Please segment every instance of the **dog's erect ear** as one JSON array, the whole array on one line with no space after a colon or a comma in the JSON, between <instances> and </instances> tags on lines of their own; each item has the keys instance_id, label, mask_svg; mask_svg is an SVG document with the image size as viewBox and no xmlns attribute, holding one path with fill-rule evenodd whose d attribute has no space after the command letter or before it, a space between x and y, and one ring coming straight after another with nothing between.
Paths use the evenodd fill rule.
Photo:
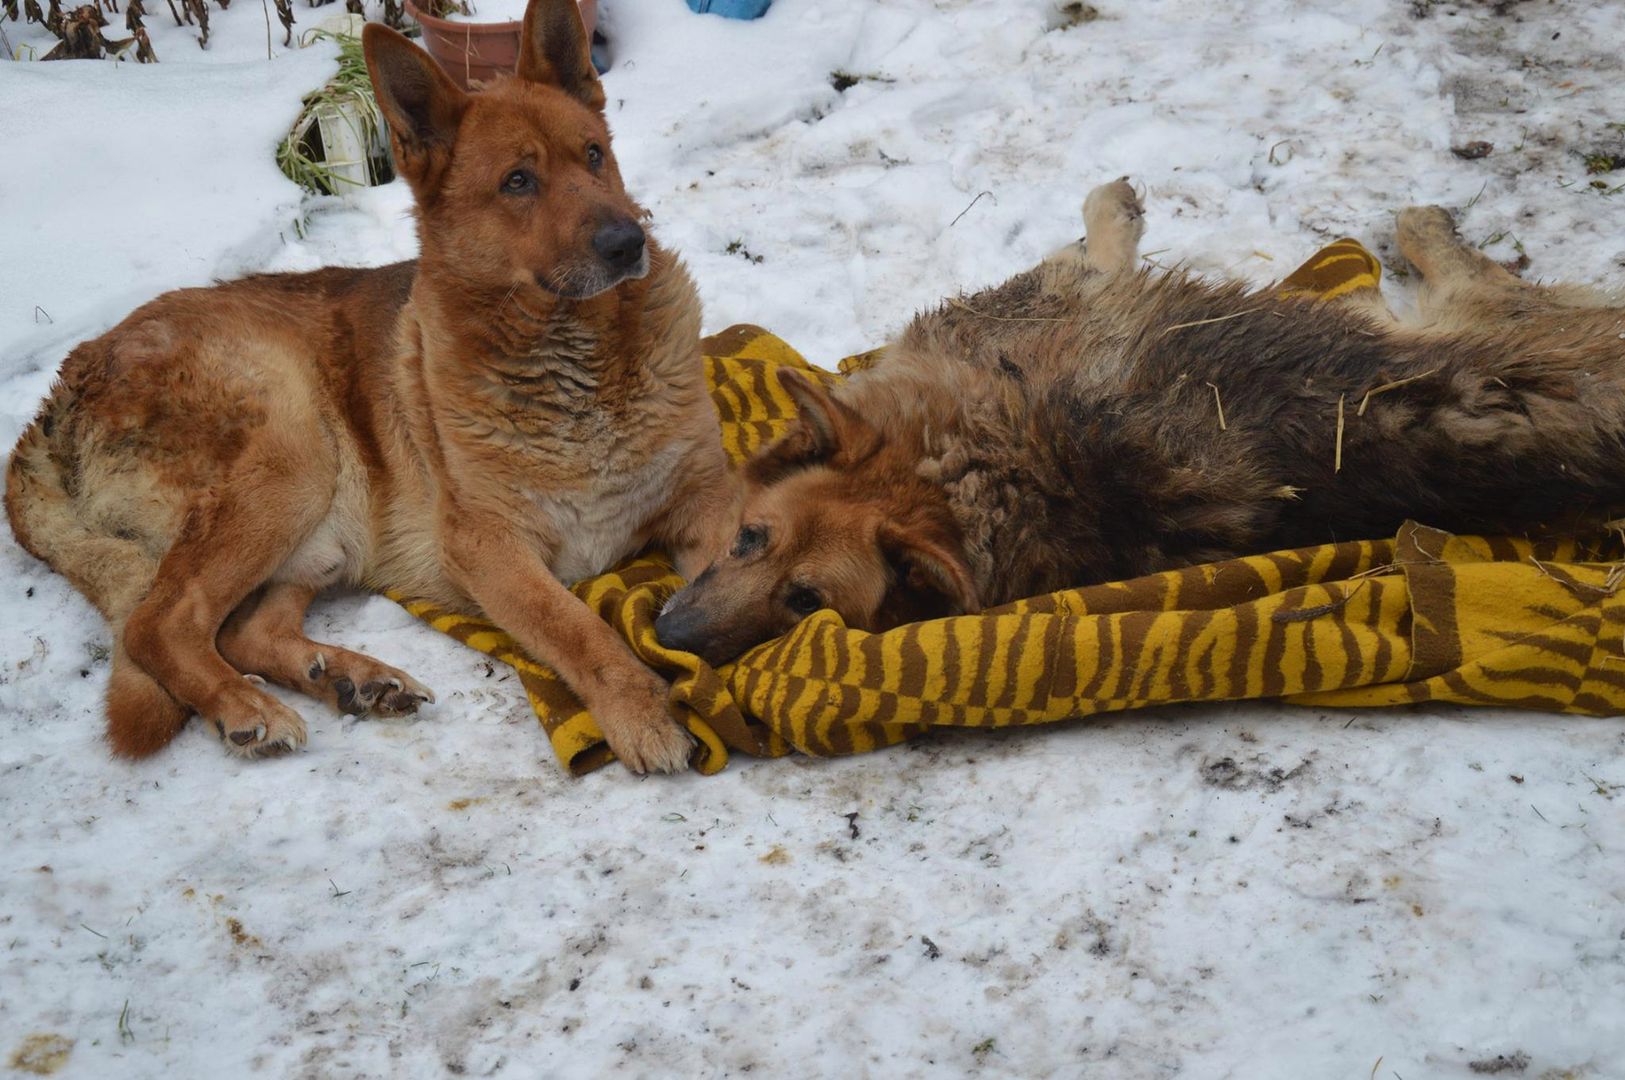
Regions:
<instances>
[{"instance_id":1,"label":"dog's erect ear","mask_svg":"<svg viewBox=\"0 0 1625 1080\"><path fill-rule=\"evenodd\" d=\"M886 521L879 526L876 540L897 578L885 605L886 610L897 614L899 623L978 612L980 608L978 590L956 540L945 529Z\"/></svg>"},{"instance_id":2,"label":"dog's erect ear","mask_svg":"<svg viewBox=\"0 0 1625 1080\"><path fill-rule=\"evenodd\" d=\"M591 60L590 43L579 10L577 0L530 0L523 19L517 73L522 79L559 88L601 113L607 99Z\"/></svg>"},{"instance_id":3,"label":"dog's erect ear","mask_svg":"<svg viewBox=\"0 0 1625 1080\"><path fill-rule=\"evenodd\" d=\"M417 191L423 184L432 184L438 172L448 164L460 122L468 103L468 95L456 86L432 58L398 32L378 24L367 24L363 32L364 55L377 102L391 133L397 168Z\"/></svg>"},{"instance_id":4,"label":"dog's erect ear","mask_svg":"<svg viewBox=\"0 0 1625 1080\"><path fill-rule=\"evenodd\" d=\"M789 368L782 368L776 373L781 386L796 403L802 423L808 428L810 438L819 457L832 457L849 443L862 421L852 410L836 401L823 387L808 376Z\"/></svg>"},{"instance_id":5,"label":"dog's erect ear","mask_svg":"<svg viewBox=\"0 0 1625 1080\"><path fill-rule=\"evenodd\" d=\"M788 367L776 371L780 384L800 410L797 420L785 434L761 451L746 464L746 477L758 484L768 484L795 470L819 463L854 463L868 456L878 444L878 434L858 413L832 397L825 388L809 376Z\"/></svg>"}]
</instances>

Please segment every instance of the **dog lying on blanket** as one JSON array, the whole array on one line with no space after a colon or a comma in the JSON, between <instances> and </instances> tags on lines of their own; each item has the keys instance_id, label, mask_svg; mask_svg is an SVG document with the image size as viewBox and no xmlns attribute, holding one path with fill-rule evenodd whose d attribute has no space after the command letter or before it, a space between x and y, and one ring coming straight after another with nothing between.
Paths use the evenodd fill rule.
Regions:
<instances>
[{"instance_id":1,"label":"dog lying on blanket","mask_svg":"<svg viewBox=\"0 0 1625 1080\"><path fill-rule=\"evenodd\" d=\"M107 708L112 749L136 757L167 745L194 710L215 726L229 752L250 757L296 748L307 738L303 720L258 685L263 677L354 714L401 715L433 696L410 676L363 655L307 639L301 626L312 596L331 585L392 586L461 611L484 613L560 674L587 703L617 758L636 771L685 768L693 741L669 712L666 686L566 586L656 542L697 570L726 545L736 496L699 355L699 300L682 264L647 240L611 155L600 87L574 0L533 0L524 17L518 75L471 95L456 87L427 55L395 32L370 24L363 35L367 65L417 208L421 259L387 268L265 276L162 296L70 355L39 417L20 439L7 474L6 509L18 542L66 576L102 610L117 632Z\"/></svg>"},{"instance_id":2,"label":"dog lying on blanket","mask_svg":"<svg viewBox=\"0 0 1625 1080\"><path fill-rule=\"evenodd\" d=\"M797 425L747 464L744 512L730 551L672 599L656 624L659 641L717 664L782 633L814 610L831 607L852 627L876 631L1071 587L1322 541L1389 536L1407 518L1459 533L1514 534L1602 515L1625 503L1625 310L1581 288L1529 286L1458 239L1448 213L1435 207L1405 209L1398 217L1398 246L1423 277L1421 321L1399 325L1371 283L1330 303L1135 268L1143 212L1128 183L1098 187L1083 204L1087 238L1008 282L919 316L874 364L831 392L793 371L780 378L801 411Z\"/></svg>"}]
</instances>

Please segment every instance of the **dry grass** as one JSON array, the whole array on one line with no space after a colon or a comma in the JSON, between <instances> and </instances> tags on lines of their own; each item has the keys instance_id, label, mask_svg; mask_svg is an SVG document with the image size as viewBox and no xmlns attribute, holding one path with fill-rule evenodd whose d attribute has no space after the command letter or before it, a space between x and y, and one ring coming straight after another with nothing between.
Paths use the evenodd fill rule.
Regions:
<instances>
[{"instance_id":1,"label":"dry grass","mask_svg":"<svg viewBox=\"0 0 1625 1080\"><path fill-rule=\"evenodd\" d=\"M1205 384L1213 390L1217 412L1218 420L1218 424L1221 431L1227 430L1227 426L1223 406L1222 399L1218 386L1212 382L1208 382Z\"/></svg>"},{"instance_id":2,"label":"dry grass","mask_svg":"<svg viewBox=\"0 0 1625 1080\"><path fill-rule=\"evenodd\" d=\"M978 317L996 321L1013 322L1035 322L1054 323L1067 322L1069 319L1058 317L1017 317L996 315L976 309L955 298L950 298L947 302L951 306L965 311Z\"/></svg>"},{"instance_id":3,"label":"dry grass","mask_svg":"<svg viewBox=\"0 0 1625 1080\"><path fill-rule=\"evenodd\" d=\"M1382 394L1429 377L1437 373L1441 369L1437 367L1416 375L1382 384L1366 392L1356 412L1356 416L1364 416L1372 398Z\"/></svg>"},{"instance_id":4,"label":"dry grass","mask_svg":"<svg viewBox=\"0 0 1625 1080\"><path fill-rule=\"evenodd\" d=\"M1340 472L1342 464L1343 441L1345 430L1345 409L1346 395L1340 394L1337 407L1337 416L1335 438L1334 463L1334 473Z\"/></svg>"},{"instance_id":5,"label":"dry grass","mask_svg":"<svg viewBox=\"0 0 1625 1080\"><path fill-rule=\"evenodd\" d=\"M1254 308L1219 317L1177 324L1167 327L1159 336L1164 336L1175 331L1200 326L1218 323L1235 319L1254 313L1260 309Z\"/></svg>"},{"instance_id":6,"label":"dry grass","mask_svg":"<svg viewBox=\"0 0 1625 1080\"><path fill-rule=\"evenodd\" d=\"M303 36L302 45L320 39L336 41L339 49L339 70L329 82L303 99L303 108L277 149L276 160L282 172L308 191L317 194L339 194L358 183L332 170L320 146L317 124L319 114L350 106L359 128L357 134L362 143L372 149L367 164L367 183L377 184L389 179L387 157L383 151L384 127L367 71L360 38L314 30Z\"/></svg>"}]
</instances>

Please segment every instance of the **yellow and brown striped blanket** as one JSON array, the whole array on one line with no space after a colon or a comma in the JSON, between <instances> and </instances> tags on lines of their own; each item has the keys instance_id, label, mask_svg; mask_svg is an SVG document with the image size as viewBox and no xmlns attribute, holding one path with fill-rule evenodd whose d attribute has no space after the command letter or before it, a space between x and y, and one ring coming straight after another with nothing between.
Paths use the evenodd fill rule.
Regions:
<instances>
[{"instance_id":1,"label":"yellow and brown striped blanket","mask_svg":"<svg viewBox=\"0 0 1625 1080\"><path fill-rule=\"evenodd\" d=\"M1618 545L1602 538L1541 541L1464 538L1409 524L1396 537L1280 552L1032 598L980 614L911 625L879 635L850 630L828 610L720 669L658 645L653 618L681 582L662 555L650 554L574 587L577 594L617 629L640 658L672 679L672 695L701 746L694 763L703 774L720 771L734 750L760 756L846 754L891 746L934 727L997 727L1037 724L1155 704L1268 697L1317 706L1378 706L1437 701L1607 715L1625 713L1625 570ZM780 433L794 412L772 372L788 365L834 382L839 376L813 368L784 342L757 327L739 326L705 340L703 350L726 449L738 461ZM558 757L572 773L583 774L612 760L592 719L565 684L492 625L397 596L415 616L516 669ZM1380 267L1363 247L1346 239L1323 250L1283 282L1282 289L1329 297L1376 286ZM845 374L866 365L872 353L841 362Z\"/></svg>"}]
</instances>

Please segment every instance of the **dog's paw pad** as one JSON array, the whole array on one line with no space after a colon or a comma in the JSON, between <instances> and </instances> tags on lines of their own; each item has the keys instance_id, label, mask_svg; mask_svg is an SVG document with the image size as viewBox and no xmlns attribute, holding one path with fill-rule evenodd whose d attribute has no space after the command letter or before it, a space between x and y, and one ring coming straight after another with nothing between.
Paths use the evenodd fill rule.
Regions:
<instances>
[{"instance_id":1,"label":"dog's paw pad","mask_svg":"<svg viewBox=\"0 0 1625 1080\"><path fill-rule=\"evenodd\" d=\"M362 694L373 702L372 711L378 715L396 716L414 713L421 704L433 701L433 695L427 689L416 684L408 686L399 678L363 684Z\"/></svg>"},{"instance_id":2,"label":"dog's paw pad","mask_svg":"<svg viewBox=\"0 0 1625 1080\"><path fill-rule=\"evenodd\" d=\"M380 672L377 677L366 678L358 684L356 679L349 676L339 676L332 681L331 686L336 706L346 714L357 716L368 714L381 717L396 717L414 714L421 705L434 703L436 697L429 689L402 673L384 675Z\"/></svg>"},{"instance_id":3,"label":"dog's paw pad","mask_svg":"<svg viewBox=\"0 0 1625 1080\"><path fill-rule=\"evenodd\" d=\"M359 692L353 680L347 676L340 676L333 681L332 686L338 708L347 715L359 715L368 711L369 704Z\"/></svg>"},{"instance_id":4,"label":"dog's paw pad","mask_svg":"<svg viewBox=\"0 0 1625 1080\"><path fill-rule=\"evenodd\" d=\"M244 747L264 740L267 730L264 725L257 725L253 730L236 730L231 732L229 739L235 746Z\"/></svg>"},{"instance_id":5,"label":"dog's paw pad","mask_svg":"<svg viewBox=\"0 0 1625 1080\"><path fill-rule=\"evenodd\" d=\"M224 747L235 756L253 759L290 752L304 745L307 735L305 724L296 712L260 691L254 690L241 695L234 695L221 706L221 714L211 718L211 722L220 735Z\"/></svg>"}]
</instances>

